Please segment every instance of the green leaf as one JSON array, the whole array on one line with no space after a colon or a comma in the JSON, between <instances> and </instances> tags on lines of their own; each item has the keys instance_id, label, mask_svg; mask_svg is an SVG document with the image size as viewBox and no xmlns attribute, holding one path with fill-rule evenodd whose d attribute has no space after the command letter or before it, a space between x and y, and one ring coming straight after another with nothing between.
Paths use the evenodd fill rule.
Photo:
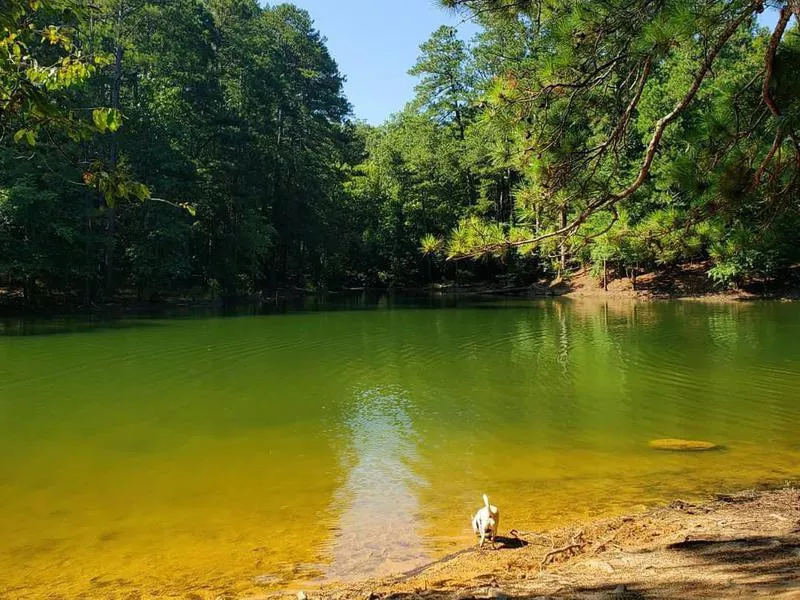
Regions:
<instances>
[{"instance_id":1,"label":"green leaf","mask_svg":"<svg viewBox=\"0 0 800 600\"><path fill-rule=\"evenodd\" d=\"M92 120L95 126L100 133L105 133L108 127L107 124L107 109L94 109L92 112Z\"/></svg>"},{"instance_id":2,"label":"green leaf","mask_svg":"<svg viewBox=\"0 0 800 600\"><path fill-rule=\"evenodd\" d=\"M117 131L121 127L122 123L122 116L120 111L116 109L111 109L107 111L105 122L108 130L112 132Z\"/></svg>"},{"instance_id":3,"label":"green leaf","mask_svg":"<svg viewBox=\"0 0 800 600\"><path fill-rule=\"evenodd\" d=\"M141 201L147 200L150 196L150 191L148 187L141 183L135 182L131 184L131 194L136 198Z\"/></svg>"},{"instance_id":4,"label":"green leaf","mask_svg":"<svg viewBox=\"0 0 800 600\"><path fill-rule=\"evenodd\" d=\"M122 114L118 109L100 108L92 110L92 121L96 128L100 133L113 132L117 131L122 125Z\"/></svg>"}]
</instances>

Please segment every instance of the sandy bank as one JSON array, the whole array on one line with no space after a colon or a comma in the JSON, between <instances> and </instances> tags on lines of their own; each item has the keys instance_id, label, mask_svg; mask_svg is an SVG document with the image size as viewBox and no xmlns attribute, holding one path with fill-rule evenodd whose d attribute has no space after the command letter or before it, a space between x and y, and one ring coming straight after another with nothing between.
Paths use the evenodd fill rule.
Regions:
<instances>
[{"instance_id":1,"label":"sandy bank","mask_svg":"<svg viewBox=\"0 0 800 600\"><path fill-rule=\"evenodd\" d=\"M641 514L590 523L575 528L543 532L523 532L503 538L503 547L496 550L469 548L407 574L350 585L332 585L309 591L309 599L366 600L381 598L404 600L490 598L660 599L665 598L800 598L800 492L792 487L777 491L747 492L718 498L703 505L679 501Z\"/></svg>"},{"instance_id":2,"label":"sandy bank","mask_svg":"<svg viewBox=\"0 0 800 600\"><path fill-rule=\"evenodd\" d=\"M561 295L576 298L586 297L611 299L618 298L626 298L643 300L666 299L686 299L712 301L748 301L762 299L771 299L794 300L800 298L800 287L795 269L791 278L785 281L773 282L752 281L737 289L723 289L715 285L708 276L709 263L688 263L683 265L665 268L656 272L650 272L639 275L635 281L627 277L609 278L606 290L602 284L602 279L590 276L587 272L577 273L556 290Z\"/></svg>"}]
</instances>

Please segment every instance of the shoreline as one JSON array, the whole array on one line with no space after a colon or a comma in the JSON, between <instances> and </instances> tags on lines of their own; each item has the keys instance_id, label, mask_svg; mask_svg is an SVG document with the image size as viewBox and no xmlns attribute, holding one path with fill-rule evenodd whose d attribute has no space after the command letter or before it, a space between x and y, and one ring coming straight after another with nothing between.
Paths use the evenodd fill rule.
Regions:
<instances>
[{"instance_id":1,"label":"shoreline","mask_svg":"<svg viewBox=\"0 0 800 600\"><path fill-rule=\"evenodd\" d=\"M478 549L476 542L409 571L355 580L285 580L267 575L235 581L223 572L208 572L208 580L134 581L93 578L91 591L76 586L66 595L48 590L47 583L0 589L0 596L27 599L47 597L146 600L177 598L191 600L601 600L723 599L764 597L792 600L800 599L800 489L787 482L783 487L751 489L728 494L719 493L705 501L689 502L680 499L638 512L595 520L579 521L569 526L542 531L509 531L507 521L497 537L497 548Z\"/></svg>"},{"instance_id":2,"label":"shoreline","mask_svg":"<svg viewBox=\"0 0 800 600\"><path fill-rule=\"evenodd\" d=\"M779 281L750 281L735 289L719 289L707 277L708 263L700 262L668 267L661 270L639 274L634 281L628 277L617 277L608 280L604 289L601 278L595 277L585 270L570 274L568 278L551 281L543 279L530 284L504 284L494 281L460 284L455 282L433 283L414 287L352 288L317 290L298 288L285 288L229 299L184 295L166 296L159 301L143 301L123 292L112 299L99 305L87 305L67 295L43 296L44 302L25 306L18 291L0 289L0 316L12 317L41 316L56 314L71 315L117 313L122 315L190 310L206 310L217 311L246 306L279 306L285 303L296 303L308 298L337 298L351 294L417 296L458 296L524 298L567 298L571 299L652 301L659 300L686 300L710 302L800 301L800 266L794 267L786 279Z\"/></svg>"},{"instance_id":3,"label":"shoreline","mask_svg":"<svg viewBox=\"0 0 800 600\"><path fill-rule=\"evenodd\" d=\"M407 573L351 583L329 583L300 594L328 600L427 600L508 599L512 598L597 600L604 599L729 598L747 597L800 598L800 489L789 486L765 491L748 490L732 494L717 494L713 500L696 504L679 500L640 513L584 523L572 527L540 532L500 532L497 550L469 547Z\"/></svg>"},{"instance_id":4,"label":"shoreline","mask_svg":"<svg viewBox=\"0 0 800 600\"><path fill-rule=\"evenodd\" d=\"M726 289L716 286L707 276L708 262L699 262L667 267L663 269L639 274L634 280L626 276L609 278L604 289L602 278L593 276L585 269L572 273L565 279L548 280L542 279L529 285L521 286L481 283L462 285L451 283L430 285L426 291L454 295L493 296L515 298L566 298L574 300L639 301L645 302L671 300L681 300L711 302L791 301L800 300L800 271L795 267L787 278L779 281L748 281L739 287Z\"/></svg>"},{"instance_id":5,"label":"shoreline","mask_svg":"<svg viewBox=\"0 0 800 600\"><path fill-rule=\"evenodd\" d=\"M754 281L733 289L721 289L713 285L706 275L708 265L703 263L693 263L660 271L642 274L636 278L635 283L628 276L607 281L607 289L603 289L601 280L592 277L586 272L577 274L571 278L568 288L563 295L570 298L629 299L644 301L665 300L682 300L708 302L750 302L763 300L772 301L790 301L800 299L800 286L795 276L785 281L777 282Z\"/></svg>"},{"instance_id":6,"label":"shoreline","mask_svg":"<svg viewBox=\"0 0 800 600\"><path fill-rule=\"evenodd\" d=\"M370 289L338 291L279 296L275 298L242 298L229 304L218 301L204 301L166 300L160 303L117 302L88 306L75 303L51 303L42 305L26 306L0 298L0 319L10 319L97 316L115 318L142 316L181 315L187 312L203 311L221 313L259 307L271 307L271 312L283 312L285 303L296 305L305 298L340 298L347 294L396 295L409 298L428 296L520 299L525 300L565 299L575 301L639 302L684 301L715 303L743 303L764 301L791 302L800 300L800 289L788 288L784 292L754 293L744 290L716 291L700 293L654 293L648 290L619 289L617 279L607 292L600 287L573 284L554 291L543 285L535 284L525 287L453 286L391 290Z\"/></svg>"}]
</instances>

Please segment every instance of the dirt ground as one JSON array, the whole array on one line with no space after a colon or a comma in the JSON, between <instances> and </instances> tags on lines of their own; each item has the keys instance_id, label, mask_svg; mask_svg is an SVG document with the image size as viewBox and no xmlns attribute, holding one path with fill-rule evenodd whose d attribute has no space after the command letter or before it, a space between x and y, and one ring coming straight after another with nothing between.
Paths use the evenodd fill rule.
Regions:
<instances>
[{"instance_id":1,"label":"dirt ground","mask_svg":"<svg viewBox=\"0 0 800 600\"><path fill-rule=\"evenodd\" d=\"M776 491L748 492L720 497L700 506L680 501L637 515L590 523L582 527L545 532L515 532L498 539L498 549L471 547L429 565L395 577L349 585L332 585L308 592L309 600L388 600L547 599L623 599L627 600L703 598L712 599L768 597L782 599L800 599L800 491L792 487Z\"/></svg>"},{"instance_id":2,"label":"dirt ground","mask_svg":"<svg viewBox=\"0 0 800 600\"><path fill-rule=\"evenodd\" d=\"M583 272L571 276L569 280L555 290L556 295L564 295L570 297L628 298L645 300L679 298L713 301L745 301L763 298L786 299L800 299L800 288L798 284L799 269L792 269L792 276L789 280L780 282L770 282L752 281L737 289L726 290L717 288L706 274L711 264L700 262L665 268L660 271L641 274L636 279L635 290L632 280L626 277L609 278L607 289L602 288L602 280Z\"/></svg>"}]
</instances>

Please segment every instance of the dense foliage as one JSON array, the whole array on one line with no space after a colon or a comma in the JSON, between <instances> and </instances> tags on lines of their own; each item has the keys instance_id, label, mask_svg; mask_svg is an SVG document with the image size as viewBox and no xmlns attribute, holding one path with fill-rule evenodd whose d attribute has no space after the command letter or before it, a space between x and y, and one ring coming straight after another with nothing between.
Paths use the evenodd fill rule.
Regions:
<instances>
[{"instance_id":1,"label":"dense foliage","mask_svg":"<svg viewBox=\"0 0 800 600\"><path fill-rule=\"evenodd\" d=\"M418 285L445 279L554 276L579 267L614 268L620 275L692 260L708 260L710 278L724 285L754 276L777 277L800 258L800 203L798 199L800 100L800 36L792 20L800 5L789 2L666 0L541 2L537 1L449 0L444 3L480 21L481 33L468 43L447 26L434 31L409 72L418 80L415 99L380 128L352 122L338 68L309 14L290 5L262 6L255 0L98 0L90 5L69 0L6 0L0 12L0 285L35 301L40 292L65 294L88 304L125 292L144 298L176 294L237 296L285 287L319 288L358 285ZM774 33L757 25L763 10L777 11Z\"/></svg>"},{"instance_id":2,"label":"dense foliage","mask_svg":"<svg viewBox=\"0 0 800 600\"><path fill-rule=\"evenodd\" d=\"M748 276L777 277L799 258L800 96L797 92L798 32L789 22L800 14L800 3L736 0L703 3L692 0L636 1L499 2L495 0L450 0L444 3L478 15L488 31L478 42L473 54L495 56L491 77L480 98L492 129L505 131L511 144L510 167L519 175L513 197L515 216L505 221L468 216L446 240L450 257L532 253L552 261L556 270L579 264L612 264L631 273L649 267L697 259L710 261L709 276L721 283L737 282ZM773 33L758 26L758 14L773 10L778 21Z\"/></svg>"},{"instance_id":3,"label":"dense foliage","mask_svg":"<svg viewBox=\"0 0 800 600\"><path fill-rule=\"evenodd\" d=\"M345 118L351 110L341 91L343 79L307 13L288 5L262 8L255 0L101 0L78 12L70 2L19 0L17 7L3 8L3 100L15 110L3 110L3 144L0 148L0 268L3 285L23 289L31 300L38 290L76 294L91 303L123 291L135 291L141 297L189 291L233 296L269 286L323 283L341 270L338 229L347 226L341 213L348 155L357 155ZM56 106L69 122L87 122L90 130L75 136L69 128L48 126L47 134L25 144L40 105ZM38 65L78 63L84 67L68 86L39 85ZM40 22L69 35L52 44ZM7 42L20 37L20 31L29 38L20 53ZM17 80L25 82L31 94L17 93ZM21 56L31 64L11 65Z\"/></svg>"}]
</instances>

